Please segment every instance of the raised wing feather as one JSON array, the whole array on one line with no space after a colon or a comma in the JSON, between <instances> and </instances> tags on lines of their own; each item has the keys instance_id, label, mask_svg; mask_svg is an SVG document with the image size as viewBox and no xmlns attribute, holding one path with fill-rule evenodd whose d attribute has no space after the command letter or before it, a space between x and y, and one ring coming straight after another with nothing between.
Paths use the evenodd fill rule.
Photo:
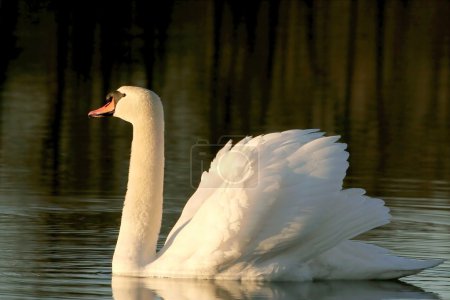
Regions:
<instances>
[{"instance_id":1,"label":"raised wing feather","mask_svg":"<svg viewBox=\"0 0 450 300\"><path fill-rule=\"evenodd\" d=\"M209 172L203 173L199 187L187 202L179 219L172 229L167 238L166 243L170 243L174 234L190 220L204 202L207 199L219 188L228 188L230 187L220 171L226 168L240 171L245 168L235 166L231 160L224 159L224 157L235 158L237 153L241 153L249 156L248 166L255 166L259 169L265 166L271 166L275 171L281 168L276 168L277 164L285 164L285 159L292 151L313 140L324 135L316 129L310 129L308 130L292 130L279 133L272 133L252 139L248 137L240 141L234 148L234 152L230 153L232 145L230 140L217 154L211 165ZM254 187L260 177L260 173L255 173L253 178L248 178L249 180L244 187ZM263 137L265 142L264 151L258 152L258 145ZM282 160L278 159L279 156L284 157ZM218 164L222 163L222 169ZM236 184L231 184L236 188ZM260 164L264 161L264 165Z\"/></svg>"},{"instance_id":2,"label":"raised wing feather","mask_svg":"<svg viewBox=\"0 0 450 300\"><path fill-rule=\"evenodd\" d=\"M382 201L364 196L364 190L354 189L342 191L342 182L346 172L348 155L345 144L336 143L339 137L322 137L323 133L313 130L292 130L242 140L234 146L227 144L217 155L208 173L203 174L200 186L188 202L179 220L169 235L165 245L151 269L162 276L191 276L211 278L252 278L271 279L294 273L292 269L297 268L308 260L346 240L368 230L388 222L389 214Z\"/></svg>"}]
</instances>

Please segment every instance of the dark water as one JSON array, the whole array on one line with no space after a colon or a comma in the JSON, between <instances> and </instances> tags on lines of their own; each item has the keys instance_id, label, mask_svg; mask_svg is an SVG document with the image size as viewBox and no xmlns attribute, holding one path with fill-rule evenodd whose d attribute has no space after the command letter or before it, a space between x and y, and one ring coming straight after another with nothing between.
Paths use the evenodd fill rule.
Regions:
<instances>
[{"instance_id":1,"label":"dark water","mask_svg":"<svg viewBox=\"0 0 450 300\"><path fill-rule=\"evenodd\" d=\"M87 120L87 111L100 105L108 91L127 84L150 87L163 98L166 116L166 169L164 221L161 236L167 234L193 189L191 185L191 149L200 140L216 143L222 135L231 136L253 135L293 128L320 128L330 134L340 134L349 147L351 155L346 186L366 188L369 195L383 198L392 210L393 222L361 237L406 256L450 259L450 17L450 1L167 1L155 7L145 1L118 1L100 5L83 1L0 1L0 28L3 52L0 65L0 299L125 299L429 299L450 299L450 263L397 282L328 282L293 284L286 283L268 284L111 278L110 263L115 244L126 182L131 136L130 126L116 119ZM194 186L199 174L193 174Z\"/></svg>"}]
</instances>

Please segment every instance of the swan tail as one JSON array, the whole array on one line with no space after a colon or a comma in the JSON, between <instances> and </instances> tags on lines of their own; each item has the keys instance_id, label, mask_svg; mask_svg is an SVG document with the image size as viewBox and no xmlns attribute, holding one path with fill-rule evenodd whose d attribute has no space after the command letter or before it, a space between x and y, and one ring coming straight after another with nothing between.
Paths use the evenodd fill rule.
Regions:
<instances>
[{"instance_id":1,"label":"swan tail","mask_svg":"<svg viewBox=\"0 0 450 300\"><path fill-rule=\"evenodd\" d=\"M308 262L305 267L311 272L314 279L330 279L334 280L345 279L379 280L394 279L415 274L429 268L435 267L444 261L440 259L424 259L424 260L402 257L393 255L389 250L375 245L366 243L359 241L352 240L350 241L345 241ZM305 273L304 269L301 273Z\"/></svg>"}]
</instances>

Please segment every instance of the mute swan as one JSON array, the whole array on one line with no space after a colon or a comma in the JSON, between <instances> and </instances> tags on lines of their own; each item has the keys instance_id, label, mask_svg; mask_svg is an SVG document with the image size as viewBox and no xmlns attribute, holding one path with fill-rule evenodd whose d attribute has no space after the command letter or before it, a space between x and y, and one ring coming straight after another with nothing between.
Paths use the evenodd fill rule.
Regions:
<instances>
[{"instance_id":1,"label":"mute swan","mask_svg":"<svg viewBox=\"0 0 450 300\"><path fill-rule=\"evenodd\" d=\"M90 117L115 116L133 124L133 135L127 192L125 197L119 234L112 262L112 272L116 275L143 277L162 277L249 280L278 280L301 281L317 279L392 279L417 273L424 269L438 265L442 260L419 260L394 256L383 248L350 239L369 230L389 222L390 215L382 200L368 197L362 189L342 189L342 183L348 167L346 145L338 142L338 136L325 137L317 130L293 130L245 138L233 146L229 142L219 151L208 172L204 173L198 189L187 202L179 219L168 236L164 246L157 253L156 246L162 218L164 154L164 120L162 102L154 92L140 87L124 86L108 95L105 106L88 113Z\"/></svg>"}]
</instances>

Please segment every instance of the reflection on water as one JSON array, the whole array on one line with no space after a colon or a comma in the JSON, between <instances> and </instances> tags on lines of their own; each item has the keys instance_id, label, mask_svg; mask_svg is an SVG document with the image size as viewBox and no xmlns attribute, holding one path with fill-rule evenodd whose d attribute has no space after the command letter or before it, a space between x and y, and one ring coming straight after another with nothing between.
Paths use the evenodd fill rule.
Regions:
<instances>
[{"instance_id":1,"label":"reflection on water","mask_svg":"<svg viewBox=\"0 0 450 300\"><path fill-rule=\"evenodd\" d=\"M86 111L101 104L107 91L125 84L142 85L153 89L163 98L166 116L166 171L163 239L176 220L186 200L193 191L191 184L190 148L200 139L215 142L222 136L256 134L293 128L319 128L331 134L340 134L352 153L346 185L366 188L369 194L384 198L392 209L393 223L362 236L405 256L449 258L450 177L450 1L264 1L165 1L156 7L148 0L118 1L107 5L77 1L1 1L0 28L3 53L0 62L0 264L0 296L10 299L63 298L111 298L110 261L115 242L126 183L131 135L130 126L116 120L88 121ZM443 297L450 297L450 264L446 264L404 280ZM277 285L268 289L278 296L291 290ZM316 285L310 285L309 290L322 290ZM227 288L211 287L219 293Z\"/></svg>"},{"instance_id":2,"label":"reflection on water","mask_svg":"<svg viewBox=\"0 0 450 300\"><path fill-rule=\"evenodd\" d=\"M425 292L419 288L403 283L395 281L357 281L304 282L300 283L290 282L277 282L273 283L251 282L195 280L150 279L127 278L115 276L112 279L113 300L134 300L155 299L159 296L166 300L179 299L191 300L206 299L293 299L299 300L304 299L313 299L317 300L328 299L356 300L365 299L369 300L384 299L439 299L435 294Z\"/></svg>"}]
</instances>

